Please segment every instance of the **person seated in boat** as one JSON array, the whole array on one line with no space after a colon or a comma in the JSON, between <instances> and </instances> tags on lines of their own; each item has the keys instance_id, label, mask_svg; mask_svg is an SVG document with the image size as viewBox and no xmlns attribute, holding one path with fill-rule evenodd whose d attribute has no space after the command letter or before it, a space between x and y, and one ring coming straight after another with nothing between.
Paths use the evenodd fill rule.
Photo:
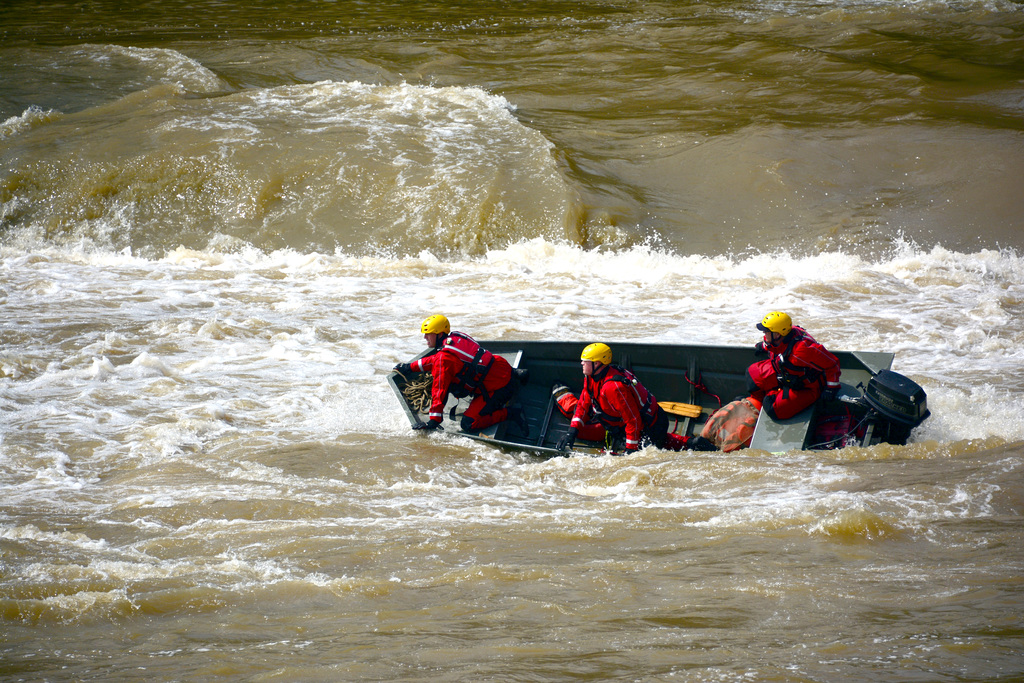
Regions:
<instances>
[{"instance_id":1,"label":"person seated in boat","mask_svg":"<svg viewBox=\"0 0 1024 683\"><path fill-rule=\"evenodd\" d=\"M763 340L754 347L757 354L767 353L769 357L751 364L747 371L749 392L752 398L758 400L769 416L777 420L791 418L823 397L830 400L835 398L840 387L840 361L801 327L793 325L791 317L785 312L776 311L767 314L756 326L763 334Z\"/></svg>"},{"instance_id":2,"label":"person seated in boat","mask_svg":"<svg viewBox=\"0 0 1024 683\"><path fill-rule=\"evenodd\" d=\"M460 425L463 430L481 430L510 418L514 420L523 436L528 435L528 427L521 407L505 407L513 397L517 385L525 379L525 373L514 372L507 360L484 349L468 335L451 329L449 321L444 315L436 314L428 317L420 324L427 346L437 351L410 363L399 363L393 369L403 374L428 372L432 374L431 402L428 421L417 424L412 429L435 430L441 426L449 393L459 398L473 396L470 404L463 415Z\"/></svg>"},{"instance_id":3,"label":"person seated in boat","mask_svg":"<svg viewBox=\"0 0 1024 683\"><path fill-rule=\"evenodd\" d=\"M687 446L684 438L668 432L668 416L659 407L655 396L648 391L630 371L612 364L612 350L604 343L593 343L584 348L581 355L583 377L583 389L578 399L565 385L556 385L552 391L561 412L571 417L570 428L556 446L564 451L572 448L577 437L592 441L603 441L607 434L624 437L625 451L629 453L652 444L659 448L681 450Z\"/></svg>"}]
</instances>

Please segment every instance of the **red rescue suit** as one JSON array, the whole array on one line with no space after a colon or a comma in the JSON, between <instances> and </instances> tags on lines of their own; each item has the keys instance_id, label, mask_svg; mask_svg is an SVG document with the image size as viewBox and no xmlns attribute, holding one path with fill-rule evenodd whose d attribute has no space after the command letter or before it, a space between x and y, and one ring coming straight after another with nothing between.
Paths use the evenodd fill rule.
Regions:
<instances>
[{"instance_id":1,"label":"red rescue suit","mask_svg":"<svg viewBox=\"0 0 1024 683\"><path fill-rule=\"evenodd\" d=\"M838 358L813 339L803 328L795 326L776 346L764 342L763 347L769 354L769 358L752 364L747 371L753 397L762 401L763 407L773 419L788 419L816 402L825 389L839 390L840 368Z\"/></svg>"},{"instance_id":2,"label":"red rescue suit","mask_svg":"<svg viewBox=\"0 0 1024 683\"><path fill-rule=\"evenodd\" d=\"M668 420L666 414L660 409L654 396L643 387L632 373L618 366L608 365L598 378L585 376L583 390L578 399L570 393L565 393L557 399L560 410L567 415L572 414L570 426L578 431L578 435L585 440L598 441L603 439L606 431L614 434L624 432L626 452L640 449L645 438L658 447L665 447L668 436Z\"/></svg>"},{"instance_id":3,"label":"red rescue suit","mask_svg":"<svg viewBox=\"0 0 1024 683\"><path fill-rule=\"evenodd\" d=\"M512 395L512 369L507 360L484 349L469 336L459 332L452 332L444 338L441 348L435 353L412 362L409 367L415 372L428 372L432 374L432 398L429 419L438 422L442 420L449 393L457 397L474 396L463 417L462 424L463 429L482 429L507 419L508 412L504 405Z\"/></svg>"}]
</instances>

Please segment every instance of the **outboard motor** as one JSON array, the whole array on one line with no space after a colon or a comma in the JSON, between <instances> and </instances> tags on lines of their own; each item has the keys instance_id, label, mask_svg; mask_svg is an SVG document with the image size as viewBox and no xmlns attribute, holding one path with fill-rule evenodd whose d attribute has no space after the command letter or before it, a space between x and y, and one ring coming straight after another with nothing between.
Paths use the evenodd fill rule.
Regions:
<instances>
[{"instance_id":1,"label":"outboard motor","mask_svg":"<svg viewBox=\"0 0 1024 683\"><path fill-rule=\"evenodd\" d=\"M901 445L905 444L912 430L924 421L931 414L927 407L926 394L920 386L903 375L887 370L882 370L869 380L865 395L865 399L872 409L887 421L889 432L887 442Z\"/></svg>"}]
</instances>

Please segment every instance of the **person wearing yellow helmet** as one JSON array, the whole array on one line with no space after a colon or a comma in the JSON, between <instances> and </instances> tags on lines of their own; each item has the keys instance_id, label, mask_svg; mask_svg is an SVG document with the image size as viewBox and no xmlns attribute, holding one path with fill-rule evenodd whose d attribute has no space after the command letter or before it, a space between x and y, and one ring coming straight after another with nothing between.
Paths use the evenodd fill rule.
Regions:
<instances>
[{"instance_id":1,"label":"person wearing yellow helmet","mask_svg":"<svg viewBox=\"0 0 1024 683\"><path fill-rule=\"evenodd\" d=\"M449 393L457 397L473 396L470 404L463 415L460 425L463 430L480 430L511 418L525 437L530 431L520 406L506 406L514 396L517 385L525 380L525 374L512 369L507 360L486 350L468 335L451 329L449 321L444 315L434 314L425 319L419 327L428 347L436 351L410 363L399 363L393 369L403 374L428 372L432 374L431 400L428 421L415 425L413 429L435 430L441 427Z\"/></svg>"},{"instance_id":2,"label":"person wearing yellow helmet","mask_svg":"<svg viewBox=\"0 0 1024 683\"><path fill-rule=\"evenodd\" d=\"M555 385L553 392L560 411L571 418L570 427L556 447L560 450L570 450L579 436L589 441L602 440L606 433L623 438L626 453L632 452L650 444L675 450L683 448L685 443L680 436L668 434L668 419L666 413L660 409L655 396L645 388L631 371L613 364L611 347L603 343L594 343L585 347L580 355L583 377L583 390L578 398L563 385Z\"/></svg>"},{"instance_id":3,"label":"person wearing yellow helmet","mask_svg":"<svg viewBox=\"0 0 1024 683\"><path fill-rule=\"evenodd\" d=\"M581 364L585 376L592 376L594 364L598 364L599 369L612 363L612 352L610 347L603 343L592 343L585 347L581 354Z\"/></svg>"},{"instance_id":4,"label":"person wearing yellow helmet","mask_svg":"<svg viewBox=\"0 0 1024 683\"><path fill-rule=\"evenodd\" d=\"M443 314L435 314L426 318L421 324L421 331L429 347L438 348L437 340L441 340L451 332L451 327L448 319Z\"/></svg>"},{"instance_id":5,"label":"person wearing yellow helmet","mask_svg":"<svg viewBox=\"0 0 1024 683\"><path fill-rule=\"evenodd\" d=\"M772 340L777 342L778 338L785 337L792 330L793 326L792 319L787 313L779 311L774 311L765 315L761 322L756 325L757 329L761 330L767 338L770 334Z\"/></svg>"},{"instance_id":6,"label":"person wearing yellow helmet","mask_svg":"<svg viewBox=\"0 0 1024 683\"><path fill-rule=\"evenodd\" d=\"M762 408L774 419L788 419L813 404L821 397L831 401L838 394L840 371L839 360L801 327L794 325L790 316L783 311L774 311L767 314L756 326L763 334L763 339L755 345L755 354L767 354L769 358L752 363L747 370L749 390L753 399L761 402Z\"/></svg>"}]
</instances>

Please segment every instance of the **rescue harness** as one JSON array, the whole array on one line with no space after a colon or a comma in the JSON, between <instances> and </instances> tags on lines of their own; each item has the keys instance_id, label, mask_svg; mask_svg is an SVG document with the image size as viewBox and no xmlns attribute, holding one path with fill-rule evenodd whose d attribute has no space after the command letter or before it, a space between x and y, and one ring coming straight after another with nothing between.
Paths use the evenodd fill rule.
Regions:
<instances>
[{"instance_id":1,"label":"rescue harness","mask_svg":"<svg viewBox=\"0 0 1024 683\"><path fill-rule=\"evenodd\" d=\"M637 399L643 419L645 429L652 425L657 416L656 401L653 395L641 384L632 372L620 366L612 364L608 366L607 376L596 382L598 386L598 392L594 393L595 399L592 404L592 408L598 421L607 428L621 426L616 421L601 410L600 402L596 397L600 395L599 386L605 382L616 382L629 386L632 390ZM640 389L644 389L642 396Z\"/></svg>"},{"instance_id":2,"label":"rescue harness","mask_svg":"<svg viewBox=\"0 0 1024 683\"><path fill-rule=\"evenodd\" d=\"M798 366L789 360L790 355L798 342L804 340L816 344L815 339L802 328L794 326L791 333L785 339L785 348L783 352L773 355L771 362L776 375L779 386L788 389L798 389L812 386L816 384L823 388L826 384L823 370L805 366Z\"/></svg>"}]
</instances>

